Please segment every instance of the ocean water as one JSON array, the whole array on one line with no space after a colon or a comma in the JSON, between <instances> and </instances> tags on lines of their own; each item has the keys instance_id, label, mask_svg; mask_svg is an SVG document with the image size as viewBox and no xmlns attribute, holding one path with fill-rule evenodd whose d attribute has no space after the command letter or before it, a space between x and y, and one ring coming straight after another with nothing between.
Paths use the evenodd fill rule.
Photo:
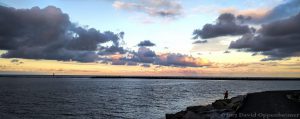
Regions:
<instances>
[{"instance_id":1,"label":"ocean water","mask_svg":"<svg viewBox=\"0 0 300 119\"><path fill-rule=\"evenodd\" d=\"M102 79L80 78L59 78L55 79L49 78L0 78L0 118L11 119L50 119L48 118L63 119L111 119L163 119L166 113L174 113L178 111L183 110L188 106L207 104L223 97L224 90L229 90L229 97L253 92L271 90L300 90L300 81L251 81L229 80L181 80L151 79Z\"/></svg>"}]
</instances>

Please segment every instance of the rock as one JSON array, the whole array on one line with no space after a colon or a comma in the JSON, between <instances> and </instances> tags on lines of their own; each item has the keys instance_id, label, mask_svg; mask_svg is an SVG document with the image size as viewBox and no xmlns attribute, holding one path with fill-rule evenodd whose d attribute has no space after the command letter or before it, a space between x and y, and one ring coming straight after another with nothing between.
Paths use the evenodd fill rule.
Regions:
<instances>
[{"instance_id":1,"label":"rock","mask_svg":"<svg viewBox=\"0 0 300 119\"><path fill-rule=\"evenodd\" d=\"M216 112L210 114L210 119L223 119L223 116L220 114Z\"/></svg>"},{"instance_id":2,"label":"rock","mask_svg":"<svg viewBox=\"0 0 300 119\"><path fill-rule=\"evenodd\" d=\"M237 96L235 97L234 97L230 99L225 99L217 100L213 103L212 104L215 109L228 109L237 110L241 105L245 97L246 96Z\"/></svg>"},{"instance_id":3,"label":"rock","mask_svg":"<svg viewBox=\"0 0 300 119\"><path fill-rule=\"evenodd\" d=\"M232 101L227 105L230 109L234 110L238 110L241 106L245 98L245 96L240 95L235 97L234 97L230 99Z\"/></svg>"},{"instance_id":4,"label":"rock","mask_svg":"<svg viewBox=\"0 0 300 119\"><path fill-rule=\"evenodd\" d=\"M189 111L184 115L183 119L206 119L204 117L197 114L191 111Z\"/></svg>"},{"instance_id":5,"label":"rock","mask_svg":"<svg viewBox=\"0 0 300 119\"><path fill-rule=\"evenodd\" d=\"M232 101L229 99L222 99L220 100L216 100L216 101L212 103L212 106L217 109L223 109L228 108L227 105Z\"/></svg>"},{"instance_id":6,"label":"rock","mask_svg":"<svg viewBox=\"0 0 300 119\"><path fill-rule=\"evenodd\" d=\"M175 114L166 114L166 119L229 119L231 114L232 116L241 105L242 105L245 98L245 96L235 96L237 97L233 97L230 99L223 99L217 100L210 105L202 106L191 106L186 108L186 111L182 111Z\"/></svg>"},{"instance_id":7,"label":"rock","mask_svg":"<svg viewBox=\"0 0 300 119\"><path fill-rule=\"evenodd\" d=\"M227 105L228 110L229 109L236 110L240 107L242 103L231 103Z\"/></svg>"},{"instance_id":8,"label":"rock","mask_svg":"<svg viewBox=\"0 0 300 119\"><path fill-rule=\"evenodd\" d=\"M199 113L211 110L213 109L211 105L206 105L208 106L196 106L186 107L188 108L185 110L190 111L197 113Z\"/></svg>"},{"instance_id":9,"label":"rock","mask_svg":"<svg viewBox=\"0 0 300 119\"><path fill-rule=\"evenodd\" d=\"M191 107L187 107L186 111L187 109L187 111L198 112L198 110L204 107L205 106L189 106Z\"/></svg>"},{"instance_id":10,"label":"rock","mask_svg":"<svg viewBox=\"0 0 300 119\"><path fill-rule=\"evenodd\" d=\"M178 112L174 114L168 114L164 115L166 116L166 119L182 119L186 113L186 111L182 111Z\"/></svg>"},{"instance_id":11,"label":"rock","mask_svg":"<svg viewBox=\"0 0 300 119\"><path fill-rule=\"evenodd\" d=\"M166 119L176 119L175 116L175 114L167 114L165 115Z\"/></svg>"},{"instance_id":12,"label":"rock","mask_svg":"<svg viewBox=\"0 0 300 119\"><path fill-rule=\"evenodd\" d=\"M238 95L240 96L233 97L229 100L231 100L231 103L238 103L243 101L245 97L246 96Z\"/></svg>"},{"instance_id":13,"label":"rock","mask_svg":"<svg viewBox=\"0 0 300 119\"><path fill-rule=\"evenodd\" d=\"M300 93L292 93L294 94L289 94L285 96L290 100L292 100L296 102L300 102Z\"/></svg>"}]
</instances>

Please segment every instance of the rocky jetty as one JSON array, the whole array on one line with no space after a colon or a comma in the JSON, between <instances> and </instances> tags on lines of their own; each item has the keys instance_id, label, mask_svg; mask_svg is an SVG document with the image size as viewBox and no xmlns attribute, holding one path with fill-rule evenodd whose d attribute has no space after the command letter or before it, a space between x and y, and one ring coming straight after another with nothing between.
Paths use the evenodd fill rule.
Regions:
<instances>
[{"instance_id":1,"label":"rocky jetty","mask_svg":"<svg viewBox=\"0 0 300 119\"><path fill-rule=\"evenodd\" d=\"M186 110L178 112L174 114L166 114L166 119L300 119L300 90L282 90L280 91L270 91L251 93L244 95L237 96L230 99L223 99L217 100L210 105L202 106L196 106L188 107Z\"/></svg>"},{"instance_id":2,"label":"rocky jetty","mask_svg":"<svg viewBox=\"0 0 300 119\"><path fill-rule=\"evenodd\" d=\"M245 95L241 95L239 96L233 97L230 99L223 99L217 100L211 104L210 105L202 106L195 106L187 107L187 109L183 111L178 112L174 114L166 114L166 119L228 119L233 115L234 115L237 110L243 105L243 102L246 96Z\"/></svg>"}]
</instances>

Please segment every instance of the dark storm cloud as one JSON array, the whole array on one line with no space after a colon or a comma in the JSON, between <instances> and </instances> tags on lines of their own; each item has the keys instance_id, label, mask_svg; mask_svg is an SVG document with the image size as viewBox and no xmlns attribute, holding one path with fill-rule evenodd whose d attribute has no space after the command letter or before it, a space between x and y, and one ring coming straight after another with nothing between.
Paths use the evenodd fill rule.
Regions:
<instances>
[{"instance_id":1,"label":"dark storm cloud","mask_svg":"<svg viewBox=\"0 0 300 119\"><path fill-rule=\"evenodd\" d=\"M98 59L97 52L103 52L107 51L110 53L118 52L123 50L125 50L119 47L119 39L124 37L124 32L117 34L108 31L103 33L93 28L84 28L77 26L70 22L68 14L63 13L60 9L53 6L49 6L41 10L39 7L34 7L30 9L19 9L11 8L0 6L0 49L9 51L1 56L7 58L17 58L40 59L63 60L72 60L84 62L91 62ZM110 41L113 42L113 47L107 47L107 50L98 51L101 43L105 43Z\"/></svg>"},{"instance_id":2,"label":"dark storm cloud","mask_svg":"<svg viewBox=\"0 0 300 119\"><path fill-rule=\"evenodd\" d=\"M137 45L140 47L145 46L149 46L150 47L155 46L155 44L148 40L144 40L146 41L142 41Z\"/></svg>"},{"instance_id":3,"label":"dark storm cloud","mask_svg":"<svg viewBox=\"0 0 300 119\"><path fill-rule=\"evenodd\" d=\"M29 45L34 47L35 46L39 46L58 42L60 39L60 37L64 37L66 27L70 26L69 18L67 14L62 14L60 10L54 7L48 7L44 9L41 9L37 7L33 7L32 9L17 9L0 6L0 26L1 24L0 31L1 43L0 48L6 50L13 50L25 45L25 46Z\"/></svg>"},{"instance_id":4,"label":"dark storm cloud","mask_svg":"<svg viewBox=\"0 0 300 119\"><path fill-rule=\"evenodd\" d=\"M0 49L8 51L0 56L4 58L17 58L38 59L59 60L68 61L70 60L84 62L92 62L97 61L114 65L140 65L144 64L151 65L171 66L190 67L200 67L209 65L210 64L200 58L193 58L195 57L179 54L157 54L152 50L145 46L154 46L155 44L149 41L144 41L139 44L139 48L137 52L124 49L120 44L124 37L125 32L115 33L109 31L101 32L98 29L77 26L70 22L68 15L64 13L58 8L51 6L41 9L38 7L34 7L30 9L17 9L0 6ZM110 43L113 45L107 46L101 45L104 43Z\"/></svg>"},{"instance_id":5,"label":"dark storm cloud","mask_svg":"<svg viewBox=\"0 0 300 119\"><path fill-rule=\"evenodd\" d=\"M106 31L108 32L104 32L105 36L105 38L110 39L111 39L111 40L113 44L110 46L100 46L98 52L99 50L98 54L101 55L105 55L120 54L124 54L128 52L130 52L124 48L125 47L120 46L120 39L123 39L124 38L124 34L126 33L122 32L121 32L117 34L115 34L112 32Z\"/></svg>"},{"instance_id":6,"label":"dark storm cloud","mask_svg":"<svg viewBox=\"0 0 300 119\"><path fill-rule=\"evenodd\" d=\"M67 48L71 50L88 51L95 51L97 48L99 43L104 43L117 38L107 38L107 34L112 35L110 34L114 34L110 32L101 33L95 29L94 28L86 29L79 27L78 28L74 28L74 31L72 31L74 36L74 37L69 40L67 44ZM116 35L113 36L117 37Z\"/></svg>"},{"instance_id":7,"label":"dark storm cloud","mask_svg":"<svg viewBox=\"0 0 300 119\"><path fill-rule=\"evenodd\" d=\"M231 42L230 47L229 45L230 48L239 49L243 49L250 52L254 52L256 55L257 53L268 56L268 58L264 59L263 60L263 61L270 60L279 60L285 58L296 56L300 56L300 13L299 13L295 16L293 16L287 19L277 21L264 25L262 25L262 27L258 32L257 34L247 34L243 36L243 37L236 41Z\"/></svg>"},{"instance_id":8,"label":"dark storm cloud","mask_svg":"<svg viewBox=\"0 0 300 119\"><path fill-rule=\"evenodd\" d=\"M243 35L243 34L252 32L252 30L249 26L241 24L241 21L242 23L240 16L238 20L233 14L227 13L223 13L225 14L222 14L218 17L217 22L216 24L205 24L201 30L199 29L194 30L193 35L194 35L193 39L197 39L200 38L205 39L217 37L222 36L233 35L231 36L238 35Z\"/></svg>"}]
</instances>

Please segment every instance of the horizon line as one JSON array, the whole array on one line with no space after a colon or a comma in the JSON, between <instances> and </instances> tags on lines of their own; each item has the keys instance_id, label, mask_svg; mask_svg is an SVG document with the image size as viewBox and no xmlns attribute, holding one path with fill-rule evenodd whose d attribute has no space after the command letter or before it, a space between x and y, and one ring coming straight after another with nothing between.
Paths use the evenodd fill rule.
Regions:
<instances>
[{"instance_id":1,"label":"horizon line","mask_svg":"<svg viewBox=\"0 0 300 119\"><path fill-rule=\"evenodd\" d=\"M36 74L0 74L0 78L3 77L13 77L32 78L125 78L144 79L189 79L198 80L196 79L203 80L300 80L300 77L257 77L253 76L249 77L245 76L246 77L236 76L231 76L233 77L227 76L149 76L135 75L129 76L131 75L54 75Z\"/></svg>"}]
</instances>

